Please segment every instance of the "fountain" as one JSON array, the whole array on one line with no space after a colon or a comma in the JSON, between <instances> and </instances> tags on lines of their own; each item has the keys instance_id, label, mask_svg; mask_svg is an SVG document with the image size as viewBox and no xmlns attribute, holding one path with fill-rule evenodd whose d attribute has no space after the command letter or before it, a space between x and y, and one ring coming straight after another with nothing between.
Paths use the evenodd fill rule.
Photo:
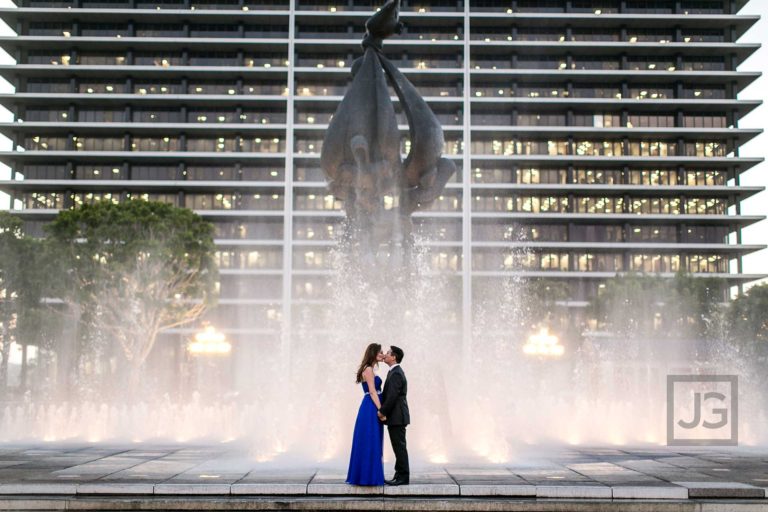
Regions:
<instances>
[{"instance_id":1,"label":"fountain","mask_svg":"<svg viewBox=\"0 0 768 512\"><path fill-rule=\"evenodd\" d=\"M334 195L343 201L348 220L333 255L335 272L326 279L332 300L326 307L303 306L291 317L289 358L283 358L276 347L261 351L255 360L237 362L250 367L231 397L212 400L194 392L189 401L172 400L163 388L155 388L144 403L129 405L94 398L47 403L23 402L0 407L0 442L39 440L134 441L246 441L255 460L297 465L345 464L360 393L353 376L361 351L371 340L405 348L413 423L409 429L409 443L414 463L442 463L469 459L489 464L511 461L527 445L595 443L599 444L665 444L665 374L714 371L748 375L749 364L722 343L707 364L697 366L690 353L671 346L658 346L655 352L640 349L650 340L642 335L612 345L597 339L563 344L538 326L525 283L518 276L473 283L474 307L469 335L461 323L462 300L455 275L431 271L429 248L423 243L434 234L414 229L410 215L434 202L456 169L452 161L442 158L443 134L439 122L414 87L383 55L383 40L397 32L399 1L391 0L367 21L362 55L352 66L353 81L328 128L320 161ZM768 443L765 408L756 383L742 381L742 443ZM401 140L390 86L407 116L411 149L404 161L400 155ZM200 357L209 350L201 337Z\"/></svg>"}]
</instances>

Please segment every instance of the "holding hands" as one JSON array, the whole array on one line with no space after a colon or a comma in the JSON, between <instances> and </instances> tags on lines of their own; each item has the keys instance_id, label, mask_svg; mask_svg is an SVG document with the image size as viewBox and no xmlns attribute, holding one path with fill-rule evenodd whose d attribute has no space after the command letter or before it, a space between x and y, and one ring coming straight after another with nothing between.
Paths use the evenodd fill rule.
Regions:
<instances>
[{"instance_id":1,"label":"holding hands","mask_svg":"<svg viewBox=\"0 0 768 512\"><path fill-rule=\"evenodd\" d=\"M378 418L381 422L385 422L387 420L386 416L385 416L380 412L382 411L377 411L377 414Z\"/></svg>"}]
</instances>

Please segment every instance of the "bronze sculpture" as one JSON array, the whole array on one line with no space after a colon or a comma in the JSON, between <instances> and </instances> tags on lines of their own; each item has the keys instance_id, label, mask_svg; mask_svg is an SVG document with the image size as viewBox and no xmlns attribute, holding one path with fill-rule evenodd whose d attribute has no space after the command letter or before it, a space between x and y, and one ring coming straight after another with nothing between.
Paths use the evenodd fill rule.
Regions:
<instances>
[{"instance_id":1,"label":"bronze sculpture","mask_svg":"<svg viewBox=\"0 0 768 512\"><path fill-rule=\"evenodd\" d=\"M322 147L321 166L329 182L330 192L343 201L349 223L350 238L356 241L363 257L376 257L384 247L391 257L406 253L411 243L411 214L430 205L437 199L456 168L452 161L441 157L444 141L442 128L437 118L413 85L383 54L383 40L399 32L403 29L399 17L400 0L389 0L381 9L366 21L366 33L362 42L364 54L352 64L353 80L329 125ZM390 97L389 86L395 91L408 122L411 147L405 161L401 160L400 139L395 110Z\"/></svg>"}]
</instances>

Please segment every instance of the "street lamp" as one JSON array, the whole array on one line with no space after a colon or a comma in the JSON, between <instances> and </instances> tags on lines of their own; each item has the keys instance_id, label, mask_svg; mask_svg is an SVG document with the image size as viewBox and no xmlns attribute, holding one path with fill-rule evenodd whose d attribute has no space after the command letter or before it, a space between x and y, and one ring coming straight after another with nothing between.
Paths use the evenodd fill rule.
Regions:
<instances>
[{"instance_id":1,"label":"street lamp","mask_svg":"<svg viewBox=\"0 0 768 512\"><path fill-rule=\"evenodd\" d=\"M523 352L528 355L534 355L550 357L561 357L564 353L564 346L560 344L557 336L550 334L546 327L542 327L538 332L533 334L528 338L527 342L523 347Z\"/></svg>"},{"instance_id":2,"label":"street lamp","mask_svg":"<svg viewBox=\"0 0 768 512\"><path fill-rule=\"evenodd\" d=\"M205 324L202 331L195 334L193 342L189 343L188 348L189 352L194 355L203 354L228 354L231 350L231 344L226 339L224 334L218 331L211 324Z\"/></svg>"}]
</instances>

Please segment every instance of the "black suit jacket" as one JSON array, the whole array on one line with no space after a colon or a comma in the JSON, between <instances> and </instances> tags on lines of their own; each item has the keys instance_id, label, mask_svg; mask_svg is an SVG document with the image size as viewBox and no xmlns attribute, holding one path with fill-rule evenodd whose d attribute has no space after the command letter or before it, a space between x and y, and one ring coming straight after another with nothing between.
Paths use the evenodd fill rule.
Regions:
<instances>
[{"instance_id":1,"label":"black suit jacket","mask_svg":"<svg viewBox=\"0 0 768 512\"><path fill-rule=\"evenodd\" d=\"M404 372L400 366L395 366L388 374L383 390L381 400L382 398L381 413L388 419L384 423L390 426L404 426L410 424L410 418L407 400L407 381Z\"/></svg>"}]
</instances>

